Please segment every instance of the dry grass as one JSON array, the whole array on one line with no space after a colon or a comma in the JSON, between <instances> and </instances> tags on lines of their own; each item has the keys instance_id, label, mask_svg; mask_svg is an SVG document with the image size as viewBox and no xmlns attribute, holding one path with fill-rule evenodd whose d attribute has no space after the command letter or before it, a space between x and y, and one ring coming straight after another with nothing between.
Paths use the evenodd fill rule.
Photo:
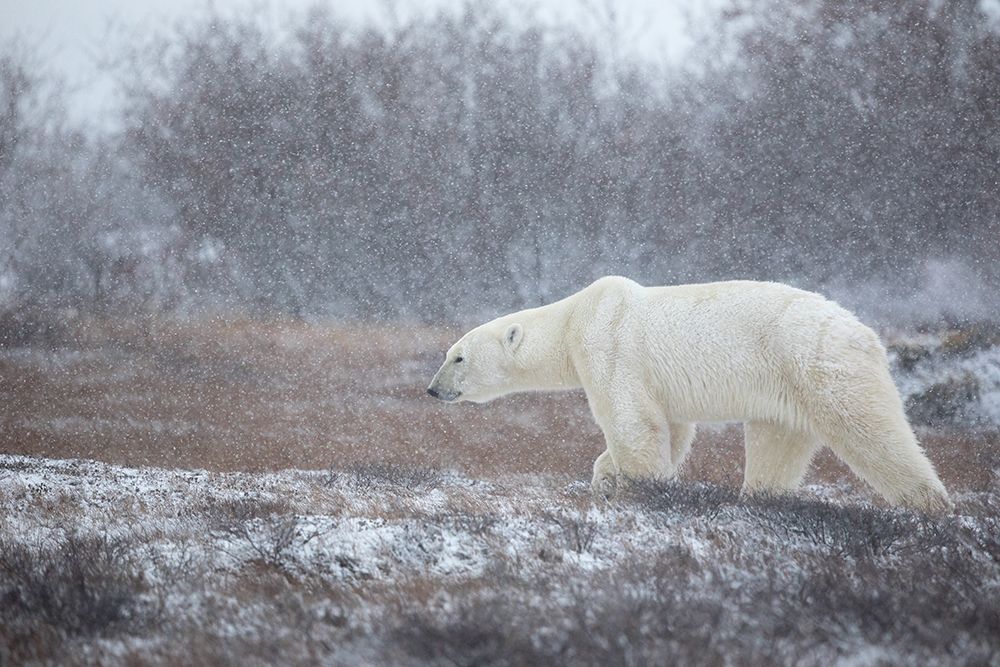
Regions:
<instances>
[{"instance_id":1,"label":"dry grass","mask_svg":"<svg viewBox=\"0 0 1000 667\"><path fill-rule=\"evenodd\" d=\"M60 327L61 335L41 348L13 348L0 355L0 395L4 402L0 452L94 459L118 464L207 469L217 471L271 471L286 468L320 469L382 464L452 468L477 478L522 473L546 473L587 480L592 462L604 445L581 393L524 395L501 399L487 406L444 405L425 395L425 386L458 331L399 325L328 326L289 321L214 320L186 322L142 321L111 323L89 321ZM927 435L922 439L950 488L976 489L987 483L998 458L995 435ZM683 477L731 486L741 481L743 452L740 427L701 429ZM824 483L852 478L846 467L826 451L818 455L809 480Z\"/></svg>"},{"instance_id":2,"label":"dry grass","mask_svg":"<svg viewBox=\"0 0 1000 667\"><path fill-rule=\"evenodd\" d=\"M362 327L336 328L284 322L254 323L240 321L106 328L84 326L71 345L52 352L10 353L0 359L0 390L6 405L0 451L56 457L83 457L123 464L256 471L294 467L312 469L365 463L372 461L454 467L471 473L506 472L583 472L601 445L581 396L517 397L500 403L495 410L443 405L425 395L425 385L455 333L403 327Z\"/></svg>"}]
</instances>

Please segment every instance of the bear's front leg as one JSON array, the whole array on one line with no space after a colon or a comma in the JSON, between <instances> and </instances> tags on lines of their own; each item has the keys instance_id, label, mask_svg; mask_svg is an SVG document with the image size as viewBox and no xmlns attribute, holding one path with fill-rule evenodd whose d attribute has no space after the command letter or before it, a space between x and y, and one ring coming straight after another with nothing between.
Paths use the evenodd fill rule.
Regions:
<instances>
[{"instance_id":1,"label":"bear's front leg","mask_svg":"<svg viewBox=\"0 0 1000 667\"><path fill-rule=\"evenodd\" d=\"M608 486L619 487L630 479L646 479L663 480L673 478L675 470L671 454L671 436L669 424L658 412L639 413L630 410L620 412L602 426L607 444L607 450L595 463L593 484L595 492L605 492Z\"/></svg>"},{"instance_id":2,"label":"bear's front leg","mask_svg":"<svg viewBox=\"0 0 1000 667\"><path fill-rule=\"evenodd\" d=\"M606 449L594 462L591 489L594 496L598 498L610 498L617 487L617 470L609 450Z\"/></svg>"}]
</instances>

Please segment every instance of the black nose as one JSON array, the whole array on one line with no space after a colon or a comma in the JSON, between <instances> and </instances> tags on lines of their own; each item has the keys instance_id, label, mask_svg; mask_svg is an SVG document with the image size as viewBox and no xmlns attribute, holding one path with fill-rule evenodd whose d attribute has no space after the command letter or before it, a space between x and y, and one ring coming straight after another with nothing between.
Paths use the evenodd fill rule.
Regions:
<instances>
[{"instance_id":1,"label":"black nose","mask_svg":"<svg viewBox=\"0 0 1000 667\"><path fill-rule=\"evenodd\" d=\"M437 390L432 387L427 388L427 393L431 395L432 397L439 398L439 394Z\"/></svg>"}]
</instances>

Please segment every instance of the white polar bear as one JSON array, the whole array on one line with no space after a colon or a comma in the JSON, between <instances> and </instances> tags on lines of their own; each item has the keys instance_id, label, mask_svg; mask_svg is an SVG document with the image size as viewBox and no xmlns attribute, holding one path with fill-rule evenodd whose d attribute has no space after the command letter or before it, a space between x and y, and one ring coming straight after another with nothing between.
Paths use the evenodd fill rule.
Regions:
<instances>
[{"instance_id":1,"label":"white polar bear","mask_svg":"<svg viewBox=\"0 0 1000 667\"><path fill-rule=\"evenodd\" d=\"M827 446L892 504L939 512L951 507L947 492L914 437L888 369L885 351L876 334L845 309L817 294L774 283L743 281L647 288L623 277L605 277L559 302L507 315L473 329L452 346L427 391L445 401L483 402L516 391L584 388L593 415L604 433L608 449L594 462L593 488L607 494L621 478L672 478L690 449L697 421L745 421L745 491L787 491L798 487L820 442Z\"/></svg>"}]
</instances>

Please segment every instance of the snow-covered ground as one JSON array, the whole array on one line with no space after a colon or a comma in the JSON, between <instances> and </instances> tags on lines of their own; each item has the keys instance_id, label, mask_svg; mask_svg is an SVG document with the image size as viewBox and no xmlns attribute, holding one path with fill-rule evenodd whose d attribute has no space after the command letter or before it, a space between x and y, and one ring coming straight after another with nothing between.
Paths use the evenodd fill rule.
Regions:
<instances>
[{"instance_id":1,"label":"snow-covered ground","mask_svg":"<svg viewBox=\"0 0 1000 667\"><path fill-rule=\"evenodd\" d=\"M34 661L55 664L778 664L984 664L1000 655L1000 470L985 488L958 492L956 516L933 519L875 508L849 485L810 486L793 499L740 500L731 488L689 483L644 487L611 502L592 500L584 483L559 476L512 476L484 482L445 470L374 465L342 470L249 474L119 467L90 461L0 456L0 665Z\"/></svg>"}]
</instances>

